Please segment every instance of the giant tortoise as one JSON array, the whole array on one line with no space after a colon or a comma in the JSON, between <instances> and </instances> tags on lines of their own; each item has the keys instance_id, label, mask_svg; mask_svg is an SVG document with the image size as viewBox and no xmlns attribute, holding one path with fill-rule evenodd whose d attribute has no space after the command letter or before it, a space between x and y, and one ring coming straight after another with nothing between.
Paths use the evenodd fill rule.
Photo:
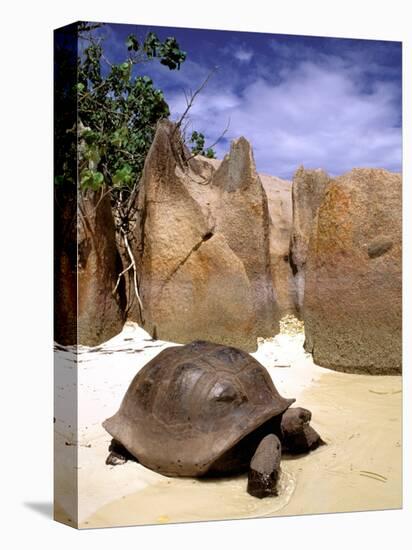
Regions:
<instances>
[{"instance_id":1,"label":"giant tortoise","mask_svg":"<svg viewBox=\"0 0 412 550\"><path fill-rule=\"evenodd\" d=\"M195 341L190 344L166 348L140 370L132 381L116 414L104 421L103 426L113 438L106 464L116 465L132 457L143 465L166 476L194 476L233 474L249 470L248 492L259 497L277 493L276 487L279 471L281 444L289 452L308 452L323 442L310 425L311 412L301 408L289 408L295 400L281 397L266 369L246 352L235 348L203 341Z\"/></svg>"}]
</instances>

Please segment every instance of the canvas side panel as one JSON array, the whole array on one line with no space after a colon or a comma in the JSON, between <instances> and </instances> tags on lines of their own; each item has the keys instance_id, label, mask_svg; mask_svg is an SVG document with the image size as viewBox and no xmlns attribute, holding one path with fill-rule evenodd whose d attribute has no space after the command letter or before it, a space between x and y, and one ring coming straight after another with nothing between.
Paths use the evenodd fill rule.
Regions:
<instances>
[{"instance_id":1,"label":"canvas side panel","mask_svg":"<svg viewBox=\"0 0 412 550\"><path fill-rule=\"evenodd\" d=\"M54 30L54 243L54 452L54 519L74 527L78 525L78 444L77 351L78 309L77 258L77 120L77 23Z\"/></svg>"}]
</instances>

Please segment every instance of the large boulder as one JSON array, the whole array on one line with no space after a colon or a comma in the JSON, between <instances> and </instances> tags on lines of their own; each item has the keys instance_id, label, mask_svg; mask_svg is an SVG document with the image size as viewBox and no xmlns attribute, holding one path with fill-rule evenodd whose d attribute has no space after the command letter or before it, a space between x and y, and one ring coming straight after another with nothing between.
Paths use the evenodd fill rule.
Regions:
<instances>
[{"instance_id":1,"label":"large boulder","mask_svg":"<svg viewBox=\"0 0 412 550\"><path fill-rule=\"evenodd\" d=\"M290 181L266 174L257 173L266 193L269 215L269 244L270 266L273 286L281 317L287 314L297 314L296 307L297 302L294 277L290 257L290 246L292 226L292 185ZM222 161L215 159L202 158L216 170L220 167ZM195 198L201 203L200 197Z\"/></svg>"},{"instance_id":2,"label":"large boulder","mask_svg":"<svg viewBox=\"0 0 412 550\"><path fill-rule=\"evenodd\" d=\"M259 174L267 196L270 219L270 259L272 280L280 310L282 316L288 314L297 314L296 307L297 300L296 295L294 277L290 259L290 246L292 227L292 185L290 181L284 180L277 177L264 174Z\"/></svg>"},{"instance_id":3,"label":"large boulder","mask_svg":"<svg viewBox=\"0 0 412 550\"><path fill-rule=\"evenodd\" d=\"M122 279L116 289L117 280L122 268L120 257L116 246L115 229L109 195L103 192L88 191L79 195L78 220L78 343L90 346L98 345L121 332L125 320L124 309L125 305L124 294L124 283Z\"/></svg>"},{"instance_id":4,"label":"large boulder","mask_svg":"<svg viewBox=\"0 0 412 550\"><path fill-rule=\"evenodd\" d=\"M199 339L234 345L247 350L256 350L256 337L278 333L278 309L271 282L269 251L269 220L266 196L256 171L250 146L243 137L234 142L231 151L217 168L202 158L192 158L183 145L178 131L173 123L164 120L158 126L154 141L145 162L138 202L139 222L135 230L134 248L139 268L139 289L143 305L143 326L158 337L184 343ZM129 313L138 320L136 310Z\"/></svg>"},{"instance_id":5,"label":"large boulder","mask_svg":"<svg viewBox=\"0 0 412 550\"><path fill-rule=\"evenodd\" d=\"M109 196L103 192L89 191L77 194L74 189L61 191L57 189L55 203L55 341L63 345L81 345L95 346L111 338L122 330L125 318L124 311L124 284L122 280L114 293L118 276L122 268L115 240L115 230Z\"/></svg>"},{"instance_id":6,"label":"large boulder","mask_svg":"<svg viewBox=\"0 0 412 550\"><path fill-rule=\"evenodd\" d=\"M301 316L303 304L305 288L305 269L309 239L312 229L312 225L330 179L326 172L320 169L312 170L307 170L302 166L294 173L292 188L292 197L293 223L290 244L290 260L295 279L294 282L296 302L295 304L298 315Z\"/></svg>"},{"instance_id":7,"label":"large boulder","mask_svg":"<svg viewBox=\"0 0 412 550\"><path fill-rule=\"evenodd\" d=\"M307 253L304 310L306 349L312 353L316 363L322 366L349 372L381 374L395 374L401 372L402 285L401 266L401 175L380 169L356 169L330 182L314 223Z\"/></svg>"},{"instance_id":8,"label":"large boulder","mask_svg":"<svg viewBox=\"0 0 412 550\"><path fill-rule=\"evenodd\" d=\"M270 261L270 218L267 197L256 169L251 146L245 138L242 137L232 142L230 151L214 174L211 183L211 187L215 194L211 203L211 212L216 221L215 230L223 235L231 249L243 263L251 288L251 296L256 315L255 336L270 337L279 330L279 306L275 298Z\"/></svg>"}]
</instances>

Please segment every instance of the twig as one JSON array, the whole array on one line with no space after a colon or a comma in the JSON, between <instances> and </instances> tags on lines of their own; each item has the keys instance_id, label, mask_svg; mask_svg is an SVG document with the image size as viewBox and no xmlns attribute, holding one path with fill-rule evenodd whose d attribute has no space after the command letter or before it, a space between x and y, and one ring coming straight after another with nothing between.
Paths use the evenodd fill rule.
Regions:
<instances>
[{"instance_id":1,"label":"twig","mask_svg":"<svg viewBox=\"0 0 412 550\"><path fill-rule=\"evenodd\" d=\"M106 56L102 53L101 56L104 61L112 68L113 68L113 65Z\"/></svg>"},{"instance_id":2,"label":"twig","mask_svg":"<svg viewBox=\"0 0 412 550\"><path fill-rule=\"evenodd\" d=\"M110 188L105 192L103 192L103 188L104 189L102 186L102 192L101 196L94 209L94 211L95 213L98 207L102 201L107 195L111 193L111 188Z\"/></svg>"},{"instance_id":3,"label":"twig","mask_svg":"<svg viewBox=\"0 0 412 550\"><path fill-rule=\"evenodd\" d=\"M124 214L129 220L131 212L134 205L135 199L139 191L140 187L140 182L141 181L137 180L130 193L129 198L127 202Z\"/></svg>"},{"instance_id":4,"label":"twig","mask_svg":"<svg viewBox=\"0 0 412 550\"><path fill-rule=\"evenodd\" d=\"M121 227L120 230L122 232L125 245L131 262L130 266L119 275L119 279L126 272L131 268L133 268L133 275L134 289L136 297L137 298L140 310L140 315L142 318L143 305L139 294L137 280L137 275L135 259L130 247L128 240L126 231ZM117 286L119 281L118 281L116 285Z\"/></svg>"},{"instance_id":5,"label":"twig","mask_svg":"<svg viewBox=\"0 0 412 550\"><path fill-rule=\"evenodd\" d=\"M386 391L380 391L369 389L368 391L371 393L379 395L387 395L392 394L402 393L402 390Z\"/></svg>"},{"instance_id":6,"label":"twig","mask_svg":"<svg viewBox=\"0 0 412 550\"><path fill-rule=\"evenodd\" d=\"M229 130L230 122L230 118L229 116L228 122L224 130L223 131L216 140L216 141L209 146L207 147L209 148L213 148L223 137L227 132ZM194 153L186 159L185 158L186 162L187 162L199 155L199 153Z\"/></svg>"},{"instance_id":7,"label":"twig","mask_svg":"<svg viewBox=\"0 0 412 550\"><path fill-rule=\"evenodd\" d=\"M133 263L132 263L118 275L118 278L115 286L112 292L112 294L115 294L116 291L120 282L122 276L127 272L133 267Z\"/></svg>"},{"instance_id":8,"label":"twig","mask_svg":"<svg viewBox=\"0 0 412 550\"><path fill-rule=\"evenodd\" d=\"M180 118L176 124L174 129L172 133L172 137L174 134L181 125L186 116L188 112L191 108L197 95L202 91L208 82L211 77L216 71L217 67L211 70L201 85L196 89L194 93L190 93L190 97L188 102L187 99L186 94L185 94L187 105L185 110Z\"/></svg>"},{"instance_id":9,"label":"twig","mask_svg":"<svg viewBox=\"0 0 412 550\"><path fill-rule=\"evenodd\" d=\"M377 473L372 472L368 471L360 471L359 474L360 476L367 477L372 479L386 483L388 478Z\"/></svg>"},{"instance_id":10,"label":"twig","mask_svg":"<svg viewBox=\"0 0 412 550\"><path fill-rule=\"evenodd\" d=\"M218 138L217 138L215 142L210 145L209 148L211 148L215 146L223 137L227 132L229 129L231 120L230 116L229 116L227 124L225 128Z\"/></svg>"},{"instance_id":11,"label":"twig","mask_svg":"<svg viewBox=\"0 0 412 550\"><path fill-rule=\"evenodd\" d=\"M108 83L104 79L103 82L95 87L84 94L80 94L78 98L79 103L80 102L87 98L87 97L92 95L95 91L101 88Z\"/></svg>"}]
</instances>

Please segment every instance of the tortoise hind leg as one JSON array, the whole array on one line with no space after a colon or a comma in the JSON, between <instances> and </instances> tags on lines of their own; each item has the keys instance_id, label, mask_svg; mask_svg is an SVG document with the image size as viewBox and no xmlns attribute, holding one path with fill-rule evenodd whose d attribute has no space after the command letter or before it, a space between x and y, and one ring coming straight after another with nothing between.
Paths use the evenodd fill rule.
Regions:
<instances>
[{"instance_id":1,"label":"tortoise hind leg","mask_svg":"<svg viewBox=\"0 0 412 550\"><path fill-rule=\"evenodd\" d=\"M115 466L124 464L129 460L138 461L120 442L113 438L109 446L109 454L106 459L105 464Z\"/></svg>"}]
</instances>

